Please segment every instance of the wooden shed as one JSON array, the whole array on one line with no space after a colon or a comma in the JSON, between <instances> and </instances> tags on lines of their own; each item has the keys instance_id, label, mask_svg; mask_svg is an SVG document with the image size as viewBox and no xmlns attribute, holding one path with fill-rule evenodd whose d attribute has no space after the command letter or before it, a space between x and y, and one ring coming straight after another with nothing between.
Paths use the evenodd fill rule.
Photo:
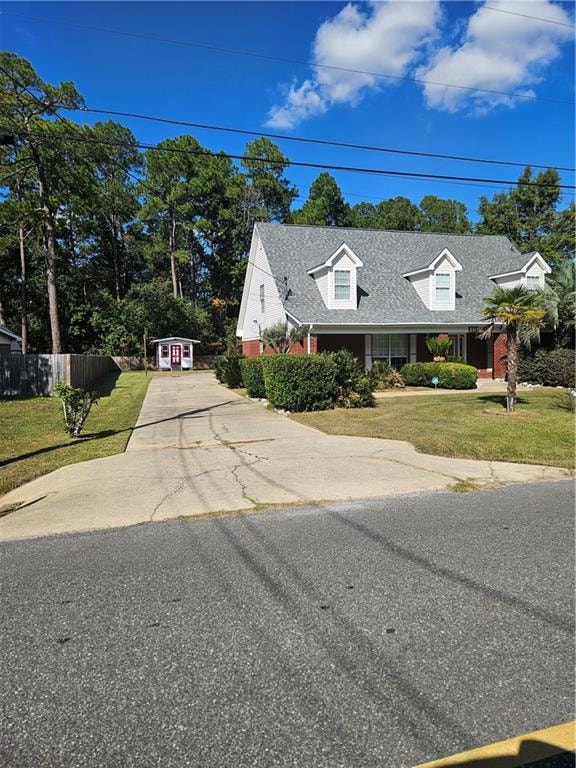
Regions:
<instances>
[{"instance_id":1,"label":"wooden shed","mask_svg":"<svg viewBox=\"0 0 576 768\"><path fill-rule=\"evenodd\" d=\"M159 370L192 370L194 357L193 350L193 345L201 343L198 340L180 337L168 337L154 340L156 347L156 363Z\"/></svg>"},{"instance_id":2,"label":"wooden shed","mask_svg":"<svg viewBox=\"0 0 576 768\"><path fill-rule=\"evenodd\" d=\"M0 325L0 354L21 353L21 348L20 343L23 339L4 325Z\"/></svg>"}]
</instances>

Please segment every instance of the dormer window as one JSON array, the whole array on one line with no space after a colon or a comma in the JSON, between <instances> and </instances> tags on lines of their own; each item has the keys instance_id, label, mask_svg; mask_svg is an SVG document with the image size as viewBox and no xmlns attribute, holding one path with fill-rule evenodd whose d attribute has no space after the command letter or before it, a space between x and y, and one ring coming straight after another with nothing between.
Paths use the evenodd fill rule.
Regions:
<instances>
[{"instance_id":1,"label":"dormer window","mask_svg":"<svg viewBox=\"0 0 576 768\"><path fill-rule=\"evenodd\" d=\"M444 248L430 263L424 264L419 268L403 273L403 277L411 282L423 303L430 310L452 311L455 309L456 287L456 273L462 271L462 265L448 249Z\"/></svg>"},{"instance_id":2,"label":"dormer window","mask_svg":"<svg viewBox=\"0 0 576 768\"><path fill-rule=\"evenodd\" d=\"M451 277L450 273L435 273L435 303L438 305L445 305L447 306L451 304Z\"/></svg>"},{"instance_id":3,"label":"dormer window","mask_svg":"<svg viewBox=\"0 0 576 768\"><path fill-rule=\"evenodd\" d=\"M358 305L358 270L363 267L363 263L354 252L346 243L342 243L326 260L309 270L308 274L313 278L325 304L328 309L351 310L356 310Z\"/></svg>"},{"instance_id":4,"label":"dormer window","mask_svg":"<svg viewBox=\"0 0 576 768\"><path fill-rule=\"evenodd\" d=\"M334 298L337 302L341 300L346 301L350 300L351 278L351 274L350 270L334 270Z\"/></svg>"}]
</instances>

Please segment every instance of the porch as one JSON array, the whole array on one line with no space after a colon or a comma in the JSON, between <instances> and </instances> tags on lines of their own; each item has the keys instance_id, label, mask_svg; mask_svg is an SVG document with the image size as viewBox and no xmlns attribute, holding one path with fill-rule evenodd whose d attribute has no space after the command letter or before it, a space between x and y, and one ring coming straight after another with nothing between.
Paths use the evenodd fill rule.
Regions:
<instances>
[{"instance_id":1,"label":"porch","mask_svg":"<svg viewBox=\"0 0 576 768\"><path fill-rule=\"evenodd\" d=\"M433 358L426 345L426 339L440 335L448 336L452 342L450 354L477 368L481 379L505 378L505 359L504 336L496 335L493 339L485 340L479 338L479 331L461 330L448 332L442 328L426 332L352 333L318 332L310 340L310 351L336 351L343 348L348 349L368 370L376 360L388 363L392 368L400 369L407 362L431 362Z\"/></svg>"}]
</instances>

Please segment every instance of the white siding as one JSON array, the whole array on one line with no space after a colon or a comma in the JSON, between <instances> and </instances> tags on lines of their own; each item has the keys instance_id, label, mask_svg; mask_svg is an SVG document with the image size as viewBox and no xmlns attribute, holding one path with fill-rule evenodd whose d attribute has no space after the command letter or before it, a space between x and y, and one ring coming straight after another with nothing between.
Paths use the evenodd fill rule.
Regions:
<instances>
[{"instance_id":1,"label":"white siding","mask_svg":"<svg viewBox=\"0 0 576 768\"><path fill-rule=\"evenodd\" d=\"M243 340L254 340L260 338L260 329L268 328L276 323L286 321L286 317L275 280L271 274L271 269L259 236L254 240L250 255L251 271L247 271L247 276L250 275L250 279L245 286L245 295L243 299L245 303L245 311L243 324L241 330ZM264 313L261 312L260 297L260 285L264 285L264 294L265 306Z\"/></svg>"},{"instance_id":2,"label":"white siding","mask_svg":"<svg viewBox=\"0 0 576 768\"><path fill-rule=\"evenodd\" d=\"M357 309L357 268L353 259L344 251L333 261L332 265L320 270L313 275L318 289L327 308L332 309ZM335 297L335 270L346 270L350 271L350 298L347 300L337 300Z\"/></svg>"},{"instance_id":3,"label":"white siding","mask_svg":"<svg viewBox=\"0 0 576 768\"><path fill-rule=\"evenodd\" d=\"M424 274L424 275L413 277L411 281L420 298L426 307L430 308L431 301L430 292L430 274Z\"/></svg>"},{"instance_id":4,"label":"white siding","mask_svg":"<svg viewBox=\"0 0 576 768\"><path fill-rule=\"evenodd\" d=\"M539 284L540 288L545 288L545 275L544 271L538 262L534 262L534 264L527 270L526 277L539 277Z\"/></svg>"},{"instance_id":5,"label":"white siding","mask_svg":"<svg viewBox=\"0 0 576 768\"><path fill-rule=\"evenodd\" d=\"M523 277L521 273L516 274L500 278L494 281L497 285L506 288L512 288L521 285L523 281Z\"/></svg>"},{"instance_id":6,"label":"white siding","mask_svg":"<svg viewBox=\"0 0 576 768\"><path fill-rule=\"evenodd\" d=\"M355 263L346 253L342 253L333 263L331 273L331 285L330 290L331 308L338 309L357 309L357 290L356 267ZM350 297L346 300L340 300L335 298L334 285L334 272L337 270L346 270L350 271Z\"/></svg>"},{"instance_id":7,"label":"white siding","mask_svg":"<svg viewBox=\"0 0 576 768\"><path fill-rule=\"evenodd\" d=\"M313 279L315 279L317 287L321 294L323 300L326 306L330 308L330 293L329 295L330 287L329 270L325 269L315 274Z\"/></svg>"}]
</instances>

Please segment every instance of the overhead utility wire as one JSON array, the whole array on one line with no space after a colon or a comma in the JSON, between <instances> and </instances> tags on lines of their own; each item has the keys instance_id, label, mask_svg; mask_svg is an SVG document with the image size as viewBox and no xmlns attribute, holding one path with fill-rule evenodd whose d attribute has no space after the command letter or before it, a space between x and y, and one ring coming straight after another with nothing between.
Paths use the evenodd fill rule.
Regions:
<instances>
[{"instance_id":1,"label":"overhead utility wire","mask_svg":"<svg viewBox=\"0 0 576 768\"><path fill-rule=\"evenodd\" d=\"M17 78L0 66L0 72L10 79L14 85L23 89L29 96L35 100L38 105L46 109L47 105L29 88ZM111 162L117 167L128 175L134 181L146 188L153 191L152 187L117 160L111 157ZM67 127L73 131L79 136L81 140L87 140L76 126L63 118L57 111L58 107L53 110L54 116ZM117 143L117 146L121 146L129 149L130 145ZM135 149L138 145L133 145Z\"/></svg>"},{"instance_id":2,"label":"overhead utility wire","mask_svg":"<svg viewBox=\"0 0 576 768\"><path fill-rule=\"evenodd\" d=\"M484 4L480 10L484 9L496 12L507 14L537 21L570 28L575 30L576 26L573 24L534 16L513 11L506 9L498 8Z\"/></svg>"},{"instance_id":3,"label":"overhead utility wire","mask_svg":"<svg viewBox=\"0 0 576 768\"><path fill-rule=\"evenodd\" d=\"M304 167L381 176L398 176L408 178L435 179L454 181L462 181L477 182L488 184L534 187L558 186L563 189L576 189L576 186L564 184L555 185L539 182L518 182L517 180L493 179L430 173L391 170L354 166L339 165L288 160L289 164L296 167ZM170 147L161 147L140 142L136 142L130 146L148 150L199 156L223 157L234 160L244 160L246 156L223 152L213 152L209 150L187 150ZM82 136L77 137L67 136L67 140L127 148L129 145L122 142L115 142L107 140L92 139ZM252 161L284 166L286 162L272 160L265 158L253 157ZM29 137L40 138L30 133L19 135L23 138ZM59 137L52 137L53 141Z\"/></svg>"},{"instance_id":4,"label":"overhead utility wire","mask_svg":"<svg viewBox=\"0 0 576 768\"><path fill-rule=\"evenodd\" d=\"M247 135L252 135L289 141L354 149L377 152L420 157L425 157L467 162L518 167L529 167L546 169L552 166L562 171L575 172L576 168L560 167L553 164L547 165L473 157L385 147L352 143L342 141L311 138L286 134L282 134L245 129L174 119L157 116L99 108L81 107L76 108L62 107L66 111L76 111L133 118L173 125L192 127L199 129Z\"/></svg>"},{"instance_id":5,"label":"overhead utility wire","mask_svg":"<svg viewBox=\"0 0 576 768\"><path fill-rule=\"evenodd\" d=\"M191 41L167 38L105 27L86 25L68 21L49 19L1 10L0 14L39 22L64 26L133 38L143 39L148 41L165 43L206 50L214 52L241 56L320 69L358 74L362 74L373 77L412 82L462 90L517 98L532 101L540 101L574 106L575 102L566 100L554 99L516 92L507 92L429 80L421 78L410 77L317 63L301 59L277 56L239 49L230 48Z\"/></svg>"}]
</instances>

